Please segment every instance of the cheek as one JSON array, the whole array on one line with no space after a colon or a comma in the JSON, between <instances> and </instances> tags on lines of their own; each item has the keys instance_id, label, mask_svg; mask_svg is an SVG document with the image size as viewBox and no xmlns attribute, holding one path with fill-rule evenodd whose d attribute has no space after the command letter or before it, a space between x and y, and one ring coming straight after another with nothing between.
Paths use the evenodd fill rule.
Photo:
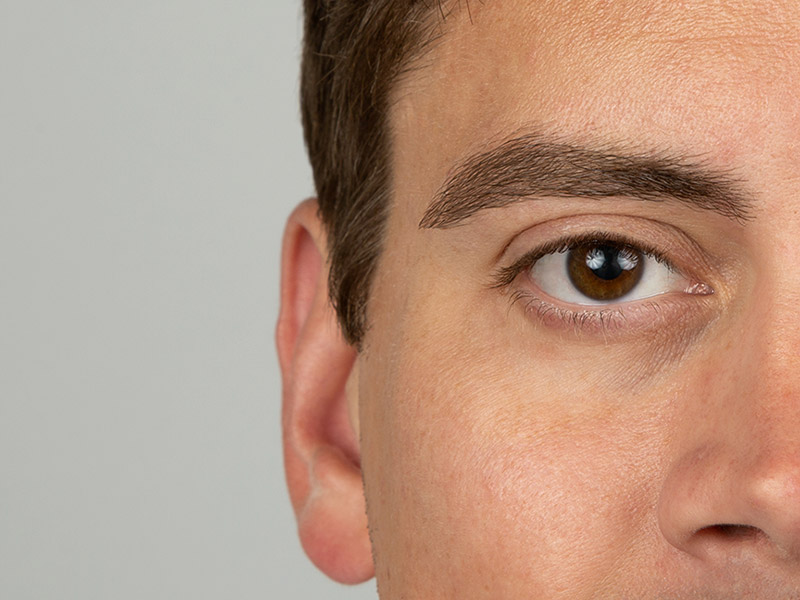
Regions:
<instances>
[{"instance_id":1,"label":"cheek","mask_svg":"<svg viewBox=\"0 0 800 600\"><path fill-rule=\"evenodd\" d=\"M390 345L377 352L381 364L364 364L362 387L362 452L369 511L380 584L397 588L457 597L460 591L475 598L474 590L486 589L486 597L515 597L524 588L528 594L552 594L561 586L585 580L587 594L597 586L646 528L652 527L650 508L656 503L657 458L664 443L657 416L638 405L635 418L619 403L598 402L596 390L557 387L555 374L539 378L531 361L471 338L444 343L418 344L412 353Z\"/></svg>"}]
</instances>

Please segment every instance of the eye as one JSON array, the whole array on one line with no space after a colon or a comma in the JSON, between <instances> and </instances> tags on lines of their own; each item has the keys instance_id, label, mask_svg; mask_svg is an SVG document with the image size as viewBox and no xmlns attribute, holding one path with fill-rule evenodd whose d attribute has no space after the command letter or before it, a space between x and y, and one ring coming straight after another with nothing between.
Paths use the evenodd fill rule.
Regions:
<instances>
[{"instance_id":1,"label":"eye","mask_svg":"<svg viewBox=\"0 0 800 600\"><path fill-rule=\"evenodd\" d=\"M615 242L611 240L590 240L572 244L565 248L545 254L536 259L530 267L529 274L532 281L545 293L554 298L567 303L585 305L598 305L637 300L684 289L688 284L687 280L664 259L629 244Z\"/></svg>"}]
</instances>

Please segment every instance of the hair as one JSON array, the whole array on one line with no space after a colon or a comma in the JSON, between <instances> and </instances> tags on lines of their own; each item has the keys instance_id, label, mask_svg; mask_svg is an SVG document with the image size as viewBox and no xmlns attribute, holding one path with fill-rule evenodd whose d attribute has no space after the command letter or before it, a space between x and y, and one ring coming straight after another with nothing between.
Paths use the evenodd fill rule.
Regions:
<instances>
[{"instance_id":1,"label":"hair","mask_svg":"<svg viewBox=\"0 0 800 600\"><path fill-rule=\"evenodd\" d=\"M313 172L321 219L326 229L329 255L329 294L346 341L360 349L366 326L366 308L370 285L380 253L390 198L391 134L388 121L391 93L398 80L408 71L414 58L419 56L432 40L436 22L435 13L442 11L438 0L305 0L305 25L301 80L301 106L305 140Z\"/></svg>"}]
</instances>

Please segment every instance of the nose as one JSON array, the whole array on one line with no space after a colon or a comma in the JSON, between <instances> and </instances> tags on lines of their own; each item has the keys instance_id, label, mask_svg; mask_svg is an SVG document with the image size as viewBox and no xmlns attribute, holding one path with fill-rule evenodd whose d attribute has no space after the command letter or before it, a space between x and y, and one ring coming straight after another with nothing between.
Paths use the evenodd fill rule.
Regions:
<instances>
[{"instance_id":1,"label":"nose","mask_svg":"<svg viewBox=\"0 0 800 600\"><path fill-rule=\"evenodd\" d=\"M744 548L769 561L800 561L800 456L797 451L785 452L772 448L747 457L723 444L694 449L673 466L665 483L659 503L659 525L666 540L676 548L705 561L722 564Z\"/></svg>"},{"instance_id":2,"label":"nose","mask_svg":"<svg viewBox=\"0 0 800 600\"><path fill-rule=\"evenodd\" d=\"M695 406L678 419L670 464L667 468L659 499L658 520L663 537L675 548L700 560L722 567L735 557L747 556L752 560L793 565L792 570L800 570L800 355L786 351L763 337L740 353L736 361L719 360L706 375L700 398L688 398L683 406Z\"/></svg>"}]
</instances>

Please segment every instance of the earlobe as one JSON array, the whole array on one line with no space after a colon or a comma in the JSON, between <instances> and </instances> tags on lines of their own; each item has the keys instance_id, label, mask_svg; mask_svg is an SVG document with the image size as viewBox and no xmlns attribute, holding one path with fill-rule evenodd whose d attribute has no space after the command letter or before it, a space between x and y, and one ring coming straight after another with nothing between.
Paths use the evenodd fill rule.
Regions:
<instances>
[{"instance_id":1,"label":"earlobe","mask_svg":"<svg viewBox=\"0 0 800 600\"><path fill-rule=\"evenodd\" d=\"M361 475L358 443L350 412L357 386L353 385L356 350L343 339L327 291L326 239L315 201L309 200L301 204L289 218L284 235L281 286L281 307L276 336L283 381L283 440L287 482L297 518L301 542L310 559L330 577L342 583L359 583L372 577L374 573Z\"/></svg>"}]
</instances>

